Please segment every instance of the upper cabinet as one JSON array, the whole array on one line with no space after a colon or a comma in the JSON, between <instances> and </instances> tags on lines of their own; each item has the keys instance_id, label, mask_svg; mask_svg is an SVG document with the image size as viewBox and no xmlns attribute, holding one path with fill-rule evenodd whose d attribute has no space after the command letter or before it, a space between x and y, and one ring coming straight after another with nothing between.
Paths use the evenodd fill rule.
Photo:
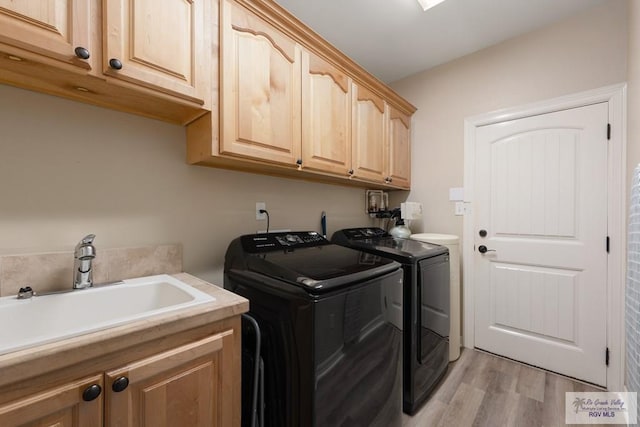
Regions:
<instances>
[{"instance_id":1,"label":"upper cabinet","mask_svg":"<svg viewBox=\"0 0 640 427\"><path fill-rule=\"evenodd\" d=\"M395 186L408 189L410 187L411 169L411 150L410 127L411 117L407 114L401 112L393 107L389 107L388 112L389 116L388 121L388 135L389 139L388 146L388 153L389 157L388 166L389 168L386 177L387 181Z\"/></svg>"},{"instance_id":2,"label":"upper cabinet","mask_svg":"<svg viewBox=\"0 0 640 427\"><path fill-rule=\"evenodd\" d=\"M353 104L353 168L355 177L370 180L374 182L385 182L388 158L387 151L387 142L388 144L385 108L385 102L381 97L362 87L354 85Z\"/></svg>"},{"instance_id":3,"label":"upper cabinet","mask_svg":"<svg viewBox=\"0 0 640 427\"><path fill-rule=\"evenodd\" d=\"M217 3L213 0L0 0L0 82L107 107L135 113L185 125L211 110L213 95L211 85L214 76L212 64L218 62L213 36L217 37L216 15Z\"/></svg>"},{"instance_id":4,"label":"upper cabinet","mask_svg":"<svg viewBox=\"0 0 640 427\"><path fill-rule=\"evenodd\" d=\"M328 43L271 0L222 0L220 4L220 111L207 114L187 126L187 159L189 163L376 188L409 188L410 137L409 122L415 108Z\"/></svg>"},{"instance_id":5,"label":"upper cabinet","mask_svg":"<svg viewBox=\"0 0 640 427\"><path fill-rule=\"evenodd\" d=\"M154 89L195 103L204 104L209 86L205 83L211 79L207 72L212 56L207 41L211 40L210 32L211 25L210 0L134 0L103 0L104 43L103 56L103 72L110 76Z\"/></svg>"},{"instance_id":6,"label":"upper cabinet","mask_svg":"<svg viewBox=\"0 0 640 427\"><path fill-rule=\"evenodd\" d=\"M220 146L220 154L245 157L294 166L300 159L300 140L301 136L300 119L300 72L301 52L298 44L252 13L230 0L221 0L221 68L222 108L220 112L222 127L222 140Z\"/></svg>"},{"instance_id":7,"label":"upper cabinet","mask_svg":"<svg viewBox=\"0 0 640 427\"><path fill-rule=\"evenodd\" d=\"M351 176L354 172L351 166L352 155L351 151L352 87L351 78L327 61L312 53L304 50L302 58L302 164L304 168L345 176Z\"/></svg>"},{"instance_id":8,"label":"upper cabinet","mask_svg":"<svg viewBox=\"0 0 640 427\"><path fill-rule=\"evenodd\" d=\"M51 60L72 65L85 72L91 68L88 61L90 44L89 35L90 21L89 2L85 0L0 0L0 43L27 51ZM13 60L20 60L20 56L14 56Z\"/></svg>"}]
</instances>

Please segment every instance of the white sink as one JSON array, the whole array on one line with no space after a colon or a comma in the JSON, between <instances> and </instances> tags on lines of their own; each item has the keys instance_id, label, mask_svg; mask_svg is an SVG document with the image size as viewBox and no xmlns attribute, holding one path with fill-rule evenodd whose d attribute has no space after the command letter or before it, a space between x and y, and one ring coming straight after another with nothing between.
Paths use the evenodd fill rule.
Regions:
<instances>
[{"instance_id":1,"label":"white sink","mask_svg":"<svg viewBox=\"0 0 640 427\"><path fill-rule=\"evenodd\" d=\"M126 280L119 284L40 296L20 300L13 296L0 298L0 355L34 346L105 329L155 315L189 307L203 303L215 301L215 298L188 285L168 275L159 275Z\"/></svg>"}]
</instances>

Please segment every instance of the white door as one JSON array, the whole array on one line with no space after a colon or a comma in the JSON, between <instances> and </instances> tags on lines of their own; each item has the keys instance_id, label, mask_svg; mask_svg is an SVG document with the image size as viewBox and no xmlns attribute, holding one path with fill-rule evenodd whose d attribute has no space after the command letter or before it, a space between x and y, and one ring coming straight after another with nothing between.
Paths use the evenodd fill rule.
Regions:
<instances>
[{"instance_id":1,"label":"white door","mask_svg":"<svg viewBox=\"0 0 640 427\"><path fill-rule=\"evenodd\" d=\"M607 228L607 102L483 126L476 130L475 199L475 346L482 349L543 368L600 385L606 385L607 258L606 244ZM489 251L481 254L482 245Z\"/></svg>"}]
</instances>

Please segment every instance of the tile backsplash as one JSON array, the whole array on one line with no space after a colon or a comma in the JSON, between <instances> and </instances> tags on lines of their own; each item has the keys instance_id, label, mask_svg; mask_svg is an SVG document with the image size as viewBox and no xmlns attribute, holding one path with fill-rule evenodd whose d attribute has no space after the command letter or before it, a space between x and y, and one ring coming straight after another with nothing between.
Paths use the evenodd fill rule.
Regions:
<instances>
[{"instance_id":1,"label":"tile backsplash","mask_svg":"<svg viewBox=\"0 0 640 427\"><path fill-rule=\"evenodd\" d=\"M73 278L73 268L74 262L73 251L47 253L0 256L0 297L16 295L20 287L30 286L37 292L47 292L71 289ZM93 277L94 283L101 283L137 277L161 274L175 274L183 271L182 263L183 255L182 245L178 244L128 248L116 248L99 250L93 264Z\"/></svg>"}]
</instances>

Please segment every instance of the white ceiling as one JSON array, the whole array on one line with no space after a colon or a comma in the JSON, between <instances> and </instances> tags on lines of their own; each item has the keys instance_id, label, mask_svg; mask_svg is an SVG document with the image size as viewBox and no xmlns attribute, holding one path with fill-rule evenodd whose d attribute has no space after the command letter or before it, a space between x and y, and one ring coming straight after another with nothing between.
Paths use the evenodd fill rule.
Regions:
<instances>
[{"instance_id":1,"label":"white ceiling","mask_svg":"<svg viewBox=\"0 0 640 427\"><path fill-rule=\"evenodd\" d=\"M416 0L274 0L378 78L388 83L457 58L549 24L591 7L613 0L448 0L424 13Z\"/></svg>"}]
</instances>

